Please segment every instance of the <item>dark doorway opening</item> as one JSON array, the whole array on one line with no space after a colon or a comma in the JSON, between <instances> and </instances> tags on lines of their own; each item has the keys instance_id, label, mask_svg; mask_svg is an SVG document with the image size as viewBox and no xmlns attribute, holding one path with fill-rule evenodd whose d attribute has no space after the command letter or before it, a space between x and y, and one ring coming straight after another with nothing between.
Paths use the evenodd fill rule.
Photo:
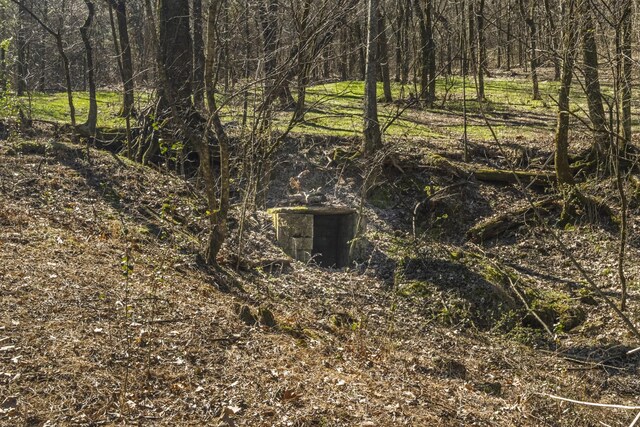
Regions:
<instances>
[{"instance_id":1,"label":"dark doorway opening","mask_svg":"<svg viewBox=\"0 0 640 427\"><path fill-rule=\"evenodd\" d=\"M323 215L314 215L313 230L313 244L312 255L314 260L321 266L326 267L343 268L349 264L349 248L351 240L354 238L355 222L355 215L351 214L327 214Z\"/></svg>"}]
</instances>

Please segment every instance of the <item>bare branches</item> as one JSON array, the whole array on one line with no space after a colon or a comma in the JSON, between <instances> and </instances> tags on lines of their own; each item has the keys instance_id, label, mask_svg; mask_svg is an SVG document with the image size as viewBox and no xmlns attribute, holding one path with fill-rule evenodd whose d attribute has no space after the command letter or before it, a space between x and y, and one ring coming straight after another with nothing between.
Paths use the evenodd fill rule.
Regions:
<instances>
[{"instance_id":1,"label":"bare branches","mask_svg":"<svg viewBox=\"0 0 640 427\"><path fill-rule=\"evenodd\" d=\"M615 404L606 404L593 402L583 401L576 400L554 395L551 394L541 393L542 396L548 397L557 400L577 404L588 406L606 408L628 410L640 410L640 406L631 406ZM633 426L637 420L632 424Z\"/></svg>"}]
</instances>

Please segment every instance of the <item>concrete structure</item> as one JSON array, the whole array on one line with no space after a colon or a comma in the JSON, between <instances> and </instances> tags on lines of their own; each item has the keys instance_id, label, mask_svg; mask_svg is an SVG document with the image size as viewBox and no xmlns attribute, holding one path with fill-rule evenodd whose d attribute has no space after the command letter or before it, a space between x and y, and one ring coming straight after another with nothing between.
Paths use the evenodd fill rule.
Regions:
<instances>
[{"instance_id":1,"label":"concrete structure","mask_svg":"<svg viewBox=\"0 0 640 427\"><path fill-rule=\"evenodd\" d=\"M299 261L308 262L313 258L320 266L341 268L348 265L352 260L351 244L357 233L358 217L354 209L343 207L319 206L302 206L298 207L289 207L273 208L268 211L272 216L278 243L288 255Z\"/></svg>"}]
</instances>

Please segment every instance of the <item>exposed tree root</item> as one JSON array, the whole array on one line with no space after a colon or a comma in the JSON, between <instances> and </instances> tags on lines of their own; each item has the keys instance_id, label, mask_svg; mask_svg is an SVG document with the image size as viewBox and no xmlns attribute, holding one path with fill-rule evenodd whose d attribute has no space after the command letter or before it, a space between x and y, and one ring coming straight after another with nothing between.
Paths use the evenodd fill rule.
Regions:
<instances>
[{"instance_id":1,"label":"exposed tree root","mask_svg":"<svg viewBox=\"0 0 640 427\"><path fill-rule=\"evenodd\" d=\"M481 181L495 182L513 184L517 184L518 181L527 186L543 187L547 187L552 185L556 182L556 178L554 172L540 171L515 171L496 169L481 168L475 170L473 174L475 178Z\"/></svg>"},{"instance_id":2,"label":"exposed tree root","mask_svg":"<svg viewBox=\"0 0 640 427\"><path fill-rule=\"evenodd\" d=\"M612 223L615 216L610 207L605 204L604 201L590 196L585 195L574 186L570 186L565 191L564 200L562 210L560 217L560 225L574 222L583 221L590 223Z\"/></svg>"},{"instance_id":3,"label":"exposed tree root","mask_svg":"<svg viewBox=\"0 0 640 427\"><path fill-rule=\"evenodd\" d=\"M467 233L468 238L475 242L482 242L499 236L510 230L517 228L526 224L531 221L536 221L536 217L534 212L534 208L530 206L525 206L481 221L471 228ZM548 214L552 209L561 207L558 198L549 198L535 203L535 209L538 209Z\"/></svg>"}]
</instances>

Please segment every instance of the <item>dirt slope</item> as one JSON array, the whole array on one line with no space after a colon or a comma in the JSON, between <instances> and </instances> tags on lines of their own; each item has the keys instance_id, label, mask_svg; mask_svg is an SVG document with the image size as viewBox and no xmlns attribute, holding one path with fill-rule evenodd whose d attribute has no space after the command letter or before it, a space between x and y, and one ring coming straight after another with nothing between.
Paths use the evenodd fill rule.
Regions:
<instances>
[{"instance_id":1,"label":"dirt slope","mask_svg":"<svg viewBox=\"0 0 640 427\"><path fill-rule=\"evenodd\" d=\"M503 334L499 326L483 325L478 314L493 288L480 261L459 262L459 249L450 243L431 246L408 260L396 281L383 269L384 258L361 270L335 272L298 263L271 271L259 267L235 273L228 263L222 272L203 267L196 253L202 238L204 204L184 181L92 149L89 162L82 148L66 142L37 139L28 142L14 140L0 147L0 426L98 425L343 426L569 426L628 425L636 413L570 405L542 396L542 392L602 402L633 404L640 389L636 374L638 359L622 356L631 341L601 305L589 312L589 329L560 337L554 351L533 348ZM533 276L571 274L549 253L527 260L535 242L544 247L544 238L533 234L518 245L501 244L487 249L515 260ZM399 212L367 205L372 232L380 234L378 253L390 254L401 231L394 234L393 219L406 226ZM247 258L276 254L267 217L259 213L248 220ZM603 256L615 250L612 236L599 239ZM244 305L261 321L255 325L237 314ZM336 197L356 197L347 189ZM275 316L276 326L269 326L269 312ZM428 287L410 286L429 281ZM229 247L222 258L231 259ZM500 191L488 186L483 191Z\"/></svg>"}]
</instances>

